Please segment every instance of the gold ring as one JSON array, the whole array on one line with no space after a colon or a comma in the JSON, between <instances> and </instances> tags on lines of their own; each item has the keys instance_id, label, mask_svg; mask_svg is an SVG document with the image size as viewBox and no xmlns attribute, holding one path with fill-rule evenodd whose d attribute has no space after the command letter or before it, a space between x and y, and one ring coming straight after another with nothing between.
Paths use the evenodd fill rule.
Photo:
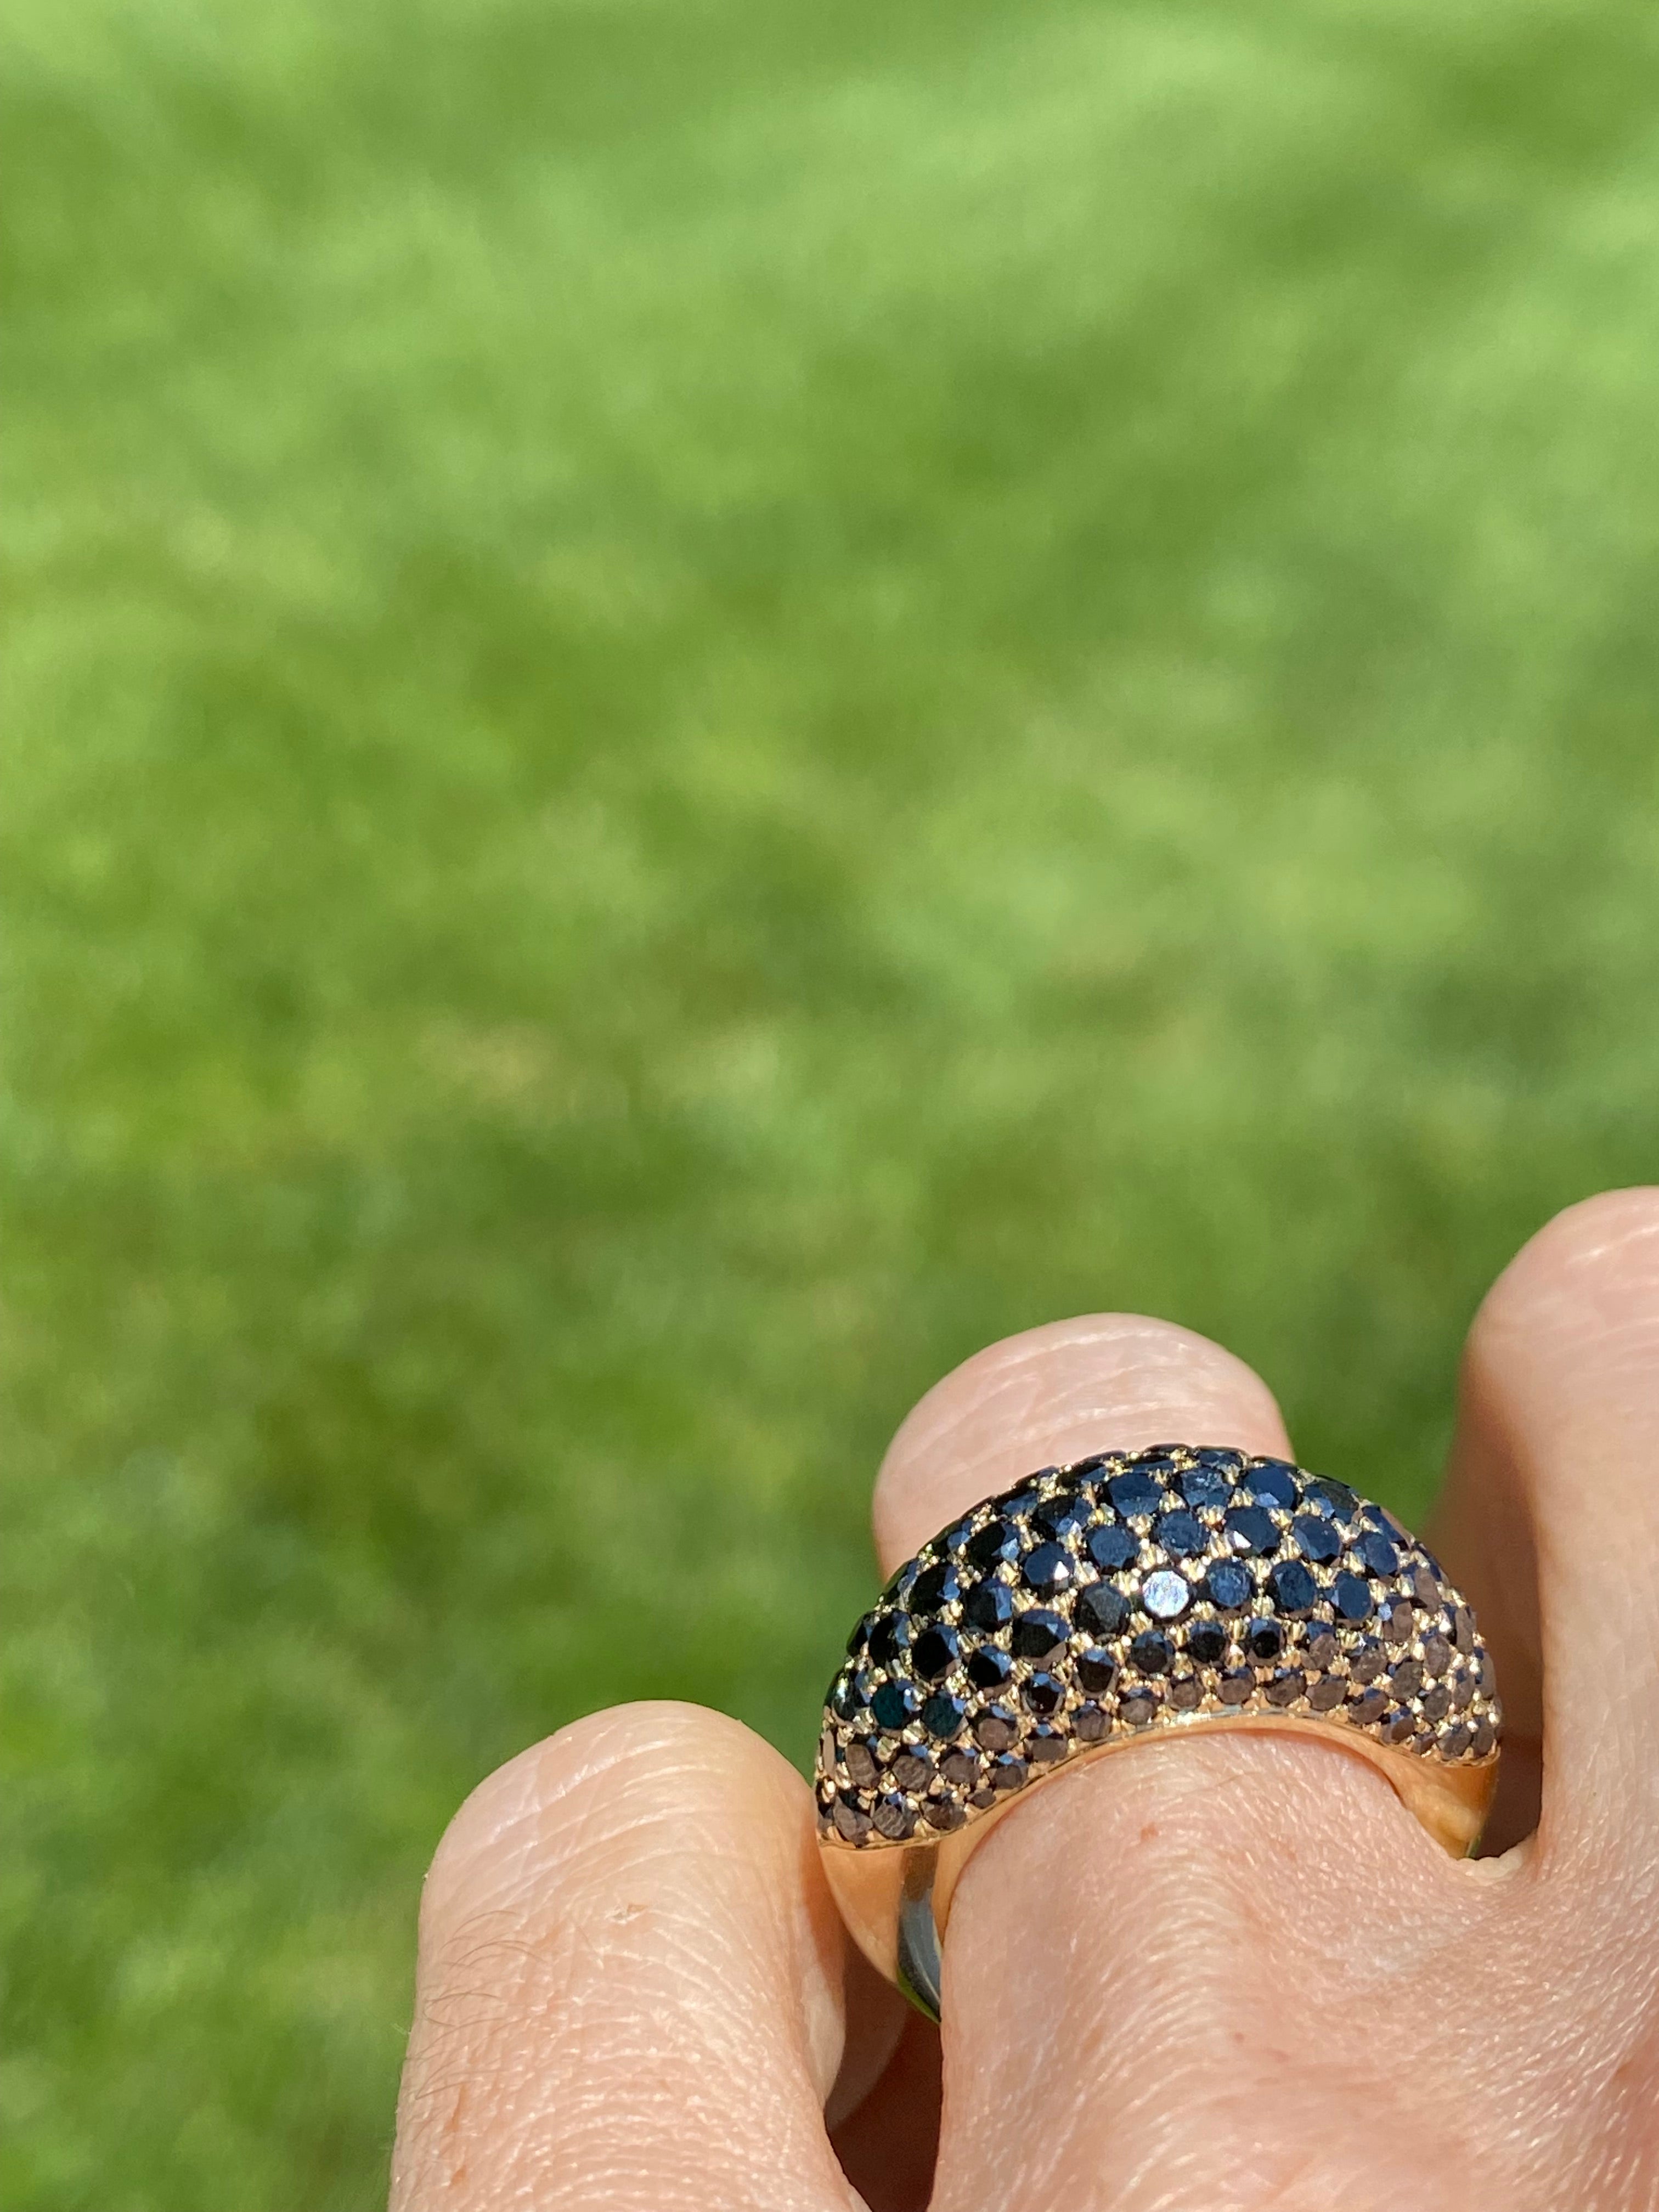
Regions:
<instances>
[{"instance_id":1,"label":"gold ring","mask_svg":"<svg viewBox=\"0 0 1659 2212\"><path fill-rule=\"evenodd\" d=\"M940 1953L952 1897L969 1856L998 1819L1061 1771L1133 1743L1218 1728L1317 1733L1371 1760L1428 1832L1455 1856L1474 1850L1496 1782L1501 1718L1492 1664L1468 1607L1430 1553L1382 1507L1287 1462L1217 1448L1167 1445L1045 1469L975 1507L907 1561L856 1628L826 1703L817 1778L819 1837L826 1873L849 1931L874 1965L934 2020L939 2010Z\"/></svg>"}]
</instances>

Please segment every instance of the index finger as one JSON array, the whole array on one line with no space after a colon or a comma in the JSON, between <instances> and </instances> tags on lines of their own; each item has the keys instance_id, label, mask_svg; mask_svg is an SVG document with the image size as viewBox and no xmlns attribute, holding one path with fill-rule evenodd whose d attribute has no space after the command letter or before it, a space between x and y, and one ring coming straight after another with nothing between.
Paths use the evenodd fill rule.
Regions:
<instances>
[{"instance_id":1,"label":"index finger","mask_svg":"<svg viewBox=\"0 0 1659 2212\"><path fill-rule=\"evenodd\" d=\"M781 1757L735 1722L687 1705L622 1707L576 1723L500 1769L464 1805L438 1850L422 1899L416 2008L404 2077L392 2189L394 2212L497 2212L509 2205L606 2207L609 2212L769 2212L784 2202L805 2212L850 2212L856 2202L830 2147L821 2112L842 2053L843 1937L817 1869L811 1793Z\"/></svg>"}]
</instances>

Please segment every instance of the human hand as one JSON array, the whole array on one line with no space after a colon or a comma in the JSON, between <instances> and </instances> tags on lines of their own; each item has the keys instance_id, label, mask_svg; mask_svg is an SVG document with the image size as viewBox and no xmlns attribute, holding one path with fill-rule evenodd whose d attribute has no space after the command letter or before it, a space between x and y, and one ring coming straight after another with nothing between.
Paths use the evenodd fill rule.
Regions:
<instances>
[{"instance_id":1,"label":"human hand","mask_svg":"<svg viewBox=\"0 0 1659 2212\"><path fill-rule=\"evenodd\" d=\"M491 1776L456 1815L428 1875L392 2185L393 2212L1296 2212L1336 2204L1365 2212L1638 2212L1659 2199L1659 1190L1611 1193L1558 1217L1498 1279L1472 1331L1448 1491L1431 1540L1478 1611L1507 1711L1504 1781L1484 1859L1455 1863L1428 1840L1371 1765L1316 1739L1222 1734L1154 1742L1058 1778L989 1833L962 1877L945 1943L944 2040L851 1954L819 1870L809 1788L769 1746L722 1716L673 1704L621 1708L578 1722ZM1217 1346L1166 1323L1111 1315L1052 1324L989 1349L938 1384L900 1428L876 1484L876 1541L885 1571L971 1503L1043 1462L1175 1437L1285 1454L1290 1446L1265 1385Z\"/></svg>"}]
</instances>

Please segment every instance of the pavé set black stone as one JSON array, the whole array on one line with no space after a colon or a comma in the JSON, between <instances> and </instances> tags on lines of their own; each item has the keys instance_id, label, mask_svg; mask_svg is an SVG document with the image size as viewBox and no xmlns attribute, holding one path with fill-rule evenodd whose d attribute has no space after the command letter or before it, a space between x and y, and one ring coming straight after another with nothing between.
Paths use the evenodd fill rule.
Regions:
<instances>
[{"instance_id":1,"label":"pav\u00e9 set black stone","mask_svg":"<svg viewBox=\"0 0 1659 2212\"><path fill-rule=\"evenodd\" d=\"M1449 1849L1472 1849L1495 1775L1501 1717L1492 1667L1470 1610L1431 1555L1381 1506L1287 1462L1217 1448L1170 1445L1042 1470L974 1509L906 1562L855 1630L828 1697L816 1784L821 1841L848 1922L876 1962L936 2014L939 1905L932 1847L951 1842L952 1884L974 1830L1068 1763L1179 1727L1312 1726L1339 1734L1389 1774L1400 1796ZM850 1879L848 1859L886 1856L901 1845L909 1859L902 1882ZM892 1889L894 1927L883 1904L871 1923L869 1900Z\"/></svg>"}]
</instances>

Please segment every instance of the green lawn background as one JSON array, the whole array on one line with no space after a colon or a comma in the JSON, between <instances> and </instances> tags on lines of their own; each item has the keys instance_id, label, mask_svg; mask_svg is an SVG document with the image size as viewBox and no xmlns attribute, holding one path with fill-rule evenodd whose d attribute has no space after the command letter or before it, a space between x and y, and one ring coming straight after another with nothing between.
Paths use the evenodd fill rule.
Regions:
<instances>
[{"instance_id":1,"label":"green lawn background","mask_svg":"<svg viewBox=\"0 0 1659 2212\"><path fill-rule=\"evenodd\" d=\"M839 1636L869 1586L864 1501L880 1447L915 1395L988 1338L1068 1311L1123 1305L1178 1316L1260 1364L1304 1453L1417 1512L1434 1481L1460 1334L1492 1271L1560 1203L1657 1169L1659 27L1649 8L1567 0L962 0L949 7L769 0L13 0L0 42L8 109L8 1271L5 2201L16 2212L337 2212L380 2195L420 1871L452 1807L496 1760L599 1703L672 1694L723 1705L804 1759Z\"/></svg>"}]
</instances>

